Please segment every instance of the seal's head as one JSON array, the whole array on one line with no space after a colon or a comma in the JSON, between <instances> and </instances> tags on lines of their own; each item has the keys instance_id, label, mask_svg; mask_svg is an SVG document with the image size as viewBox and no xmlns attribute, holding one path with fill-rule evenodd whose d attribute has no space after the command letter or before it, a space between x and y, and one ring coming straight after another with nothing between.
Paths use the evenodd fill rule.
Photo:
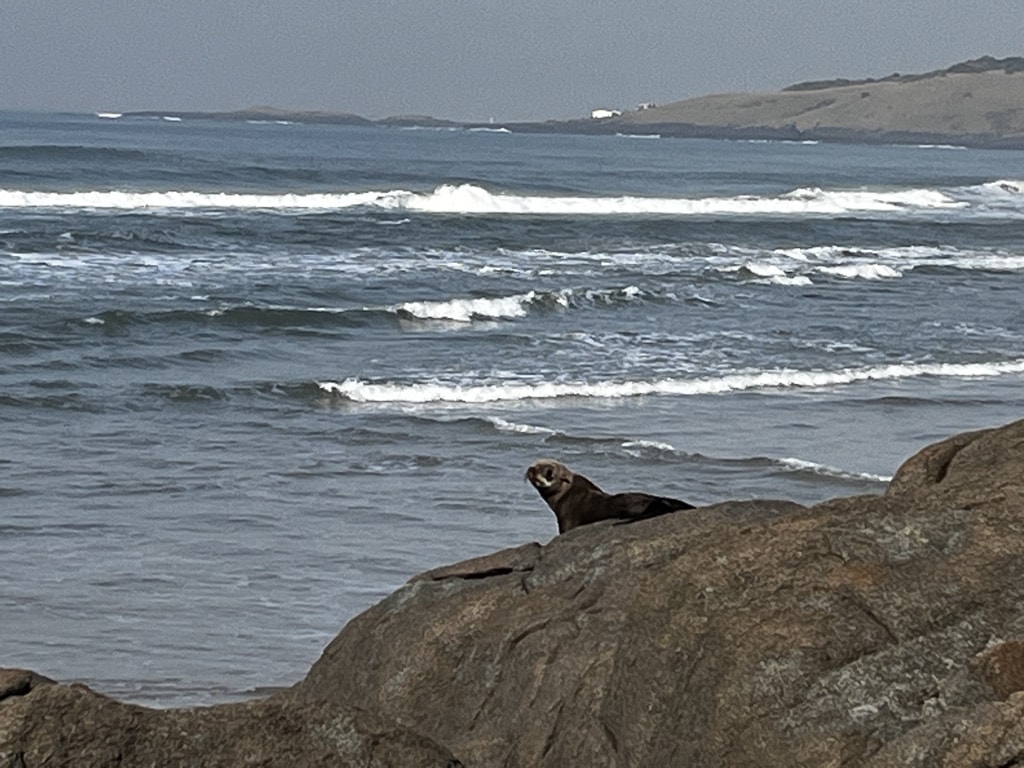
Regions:
<instances>
[{"instance_id":1,"label":"seal's head","mask_svg":"<svg viewBox=\"0 0 1024 768\"><path fill-rule=\"evenodd\" d=\"M555 496L572 484L574 474L566 466L552 459L538 459L526 471L526 478L544 498L548 499Z\"/></svg>"}]
</instances>

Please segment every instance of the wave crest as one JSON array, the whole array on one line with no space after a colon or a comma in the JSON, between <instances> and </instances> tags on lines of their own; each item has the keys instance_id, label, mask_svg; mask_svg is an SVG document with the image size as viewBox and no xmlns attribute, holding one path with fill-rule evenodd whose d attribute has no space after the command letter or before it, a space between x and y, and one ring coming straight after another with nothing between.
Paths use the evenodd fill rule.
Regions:
<instances>
[{"instance_id":1,"label":"wave crest","mask_svg":"<svg viewBox=\"0 0 1024 768\"><path fill-rule=\"evenodd\" d=\"M827 190L815 187L797 189L780 195L747 195L718 197L556 196L492 192L474 184L443 184L428 192L404 190L271 194L233 192L100 190L69 192L50 192L0 189L0 208L64 208L133 210L174 209L201 210L247 209L285 211L334 211L363 208L402 213L508 215L572 215L595 216L634 215L694 216L707 215L838 215L864 213L912 213L959 210L976 205L1021 209L1023 182L1001 180L971 187L946 190L932 188Z\"/></svg>"},{"instance_id":2,"label":"wave crest","mask_svg":"<svg viewBox=\"0 0 1024 768\"><path fill-rule=\"evenodd\" d=\"M864 472L854 472L827 465L795 458L783 458L776 461L787 471L794 472L802 472L845 480L851 480L881 483L887 483L892 480L892 476L888 476Z\"/></svg>"},{"instance_id":3,"label":"wave crest","mask_svg":"<svg viewBox=\"0 0 1024 768\"><path fill-rule=\"evenodd\" d=\"M407 302L396 306L396 312L424 320L436 320L468 323L476 319L507 319L527 316L528 307L539 300L538 293L531 291L525 294L494 298L465 298L442 301L429 301Z\"/></svg>"},{"instance_id":4,"label":"wave crest","mask_svg":"<svg viewBox=\"0 0 1024 768\"><path fill-rule=\"evenodd\" d=\"M868 381L896 380L926 376L972 378L1024 373L1024 359L992 363L909 363L830 371L802 371L789 369L729 374L715 378L665 379L649 381L597 382L564 383L560 382L505 382L460 384L437 381L414 383L385 382L377 383L351 377L339 382L316 382L323 392L356 403L397 404L486 404L502 402L567 398L617 399L653 395L690 396L754 390L788 388L814 388L845 385Z\"/></svg>"}]
</instances>

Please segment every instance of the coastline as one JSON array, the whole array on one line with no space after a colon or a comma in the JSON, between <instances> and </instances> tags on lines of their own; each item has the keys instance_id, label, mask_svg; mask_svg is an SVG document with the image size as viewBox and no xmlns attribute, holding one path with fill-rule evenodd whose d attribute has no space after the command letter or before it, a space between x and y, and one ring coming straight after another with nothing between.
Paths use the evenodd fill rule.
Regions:
<instances>
[{"instance_id":1,"label":"coastline","mask_svg":"<svg viewBox=\"0 0 1024 768\"><path fill-rule=\"evenodd\" d=\"M150 110L122 113L115 119L134 118L171 120L254 121L337 125L387 129L411 129L487 130L493 132L605 136L628 135L656 138L839 143L875 145L946 145L975 149L1024 150L1024 134L1007 136L991 133L962 133L886 130L864 130L836 127L821 127L802 129L794 125L784 127L716 125L676 122L662 122L639 124L611 119L603 120L586 119L533 122L457 122L431 118L415 121L391 117L375 120L345 113L280 112L273 117L260 116L248 110L233 112L190 112L170 110Z\"/></svg>"},{"instance_id":2,"label":"coastline","mask_svg":"<svg viewBox=\"0 0 1024 768\"><path fill-rule=\"evenodd\" d=\"M821 81L795 84L771 93L711 94L662 105L646 104L634 110L597 110L603 115L560 120L481 122L454 121L423 115L404 115L373 119L351 113L317 110L286 110L262 105L234 111L195 111L155 110L97 113L97 117L177 120L207 120L328 124L389 128L415 128L582 135L632 135L653 137L907 145L933 144L985 149L1024 150L1024 58L997 59L985 57L921 75L891 75L882 79Z\"/></svg>"}]
</instances>

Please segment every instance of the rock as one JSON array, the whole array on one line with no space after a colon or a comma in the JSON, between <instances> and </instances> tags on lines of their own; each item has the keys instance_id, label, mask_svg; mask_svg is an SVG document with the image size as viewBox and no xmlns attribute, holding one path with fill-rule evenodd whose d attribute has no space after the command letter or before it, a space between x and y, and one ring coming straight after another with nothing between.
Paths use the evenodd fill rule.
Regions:
<instances>
[{"instance_id":1,"label":"rock","mask_svg":"<svg viewBox=\"0 0 1024 768\"><path fill-rule=\"evenodd\" d=\"M809 508L783 501L731 502L637 522L607 521L574 529L543 546L533 543L426 572L348 624L298 685L265 699L192 710L156 710L120 703L78 685L62 685L27 670L0 670L0 768L46 765L275 766L460 766L452 751L472 766L847 766L871 768L1024 766L1024 420L999 428L959 435L923 450L900 467L885 495L835 499Z\"/></svg>"},{"instance_id":2,"label":"rock","mask_svg":"<svg viewBox=\"0 0 1024 768\"><path fill-rule=\"evenodd\" d=\"M1007 501L1020 507L1021 480L1019 474L1014 472L1012 462L1019 461L1024 451L1024 430L1015 423L1002 428L965 433L924 449L902 466L892 480L886 495L933 503L955 503L971 506Z\"/></svg>"},{"instance_id":3,"label":"rock","mask_svg":"<svg viewBox=\"0 0 1024 768\"><path fill-rule=\"evenodd\" d=\"M51 684L55 681L28 670L7 668L0 670L0 700L15 696L23 696L40 685Z\"/></svg>"},{"instance_id":4,"label":"rock","mask_svg":"<svg viewBox=\"0 0 1024 768\"><path fill-rule=\"evenodd\" d=\"M376 766L383 767L432 766L454 768L461 765L449 752L429 740L374 714L346 705L291 701L279 696L250 702L187 710L156 710L120 703L80 685L61 685L21 670L0 670L0 689L8 692L0 703L0 768L31 768L37 765L86 767L95 766L194 766L235 768L241 766ZM8 680L29 683L4 686Z\"/></svg>"},{"instance_id":5,"label":"rock","mask_svg":"<svg viewBox=\"0 0 1024 768\"><path fill-rule=\"evenodd\" d=\"M450 578L473 579L518 572L531 571L541 549L539 544L532 542L522 546L475 558L452 565L433 569L414 577L410 582L423 581L439 581Z\"/></svg>"},{"instance_id":6,"label":"rock","mask_svg":"<svg viewBox=\"0 0 1024 768\"><path fill-rule=\"evenodd\" d=\"M432 572L411 582L346 626L291 695L296 701L340 704L354 700L444 744L473 766L767 766L998 766L1024 759L1024 421L958 436L924 450L901 466L886 495L836 499L807 509L787 502L731 502L627 525L601 523L572 530L544 546L530 545Z\"/></svg>"}]
</instances>

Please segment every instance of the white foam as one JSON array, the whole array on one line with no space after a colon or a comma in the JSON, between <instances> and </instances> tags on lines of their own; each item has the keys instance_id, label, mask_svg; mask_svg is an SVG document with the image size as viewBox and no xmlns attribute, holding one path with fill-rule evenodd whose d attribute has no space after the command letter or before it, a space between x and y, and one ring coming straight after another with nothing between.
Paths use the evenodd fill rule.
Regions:
<instances>
[{"instance_id":1,"label":"white foam","mask_svg":"<svg viewBox=\"0 0 1024 768\"><path fill-rule=\"evenodd\" d=\"M408 126L399 126L399 130L406 131L446 132L460 132L464 130L461 126L432 126L410 125Z\"/></svg>"},{"instance_id":2,"label":"white foam","mask_svg":"<svg viewBox=\"0 0 1024 768\"><path fill-rule=\"evenodd\" d=\"M425 404L440 403L483 404L487 403L564 398L590 398L617 399L652 395L691 396L766 389L831 387L869 381L897 380L928 376L968 378L981 378L1024 373L1024 359L992 363L908 363L829 371L803 371L788 369L728 374L714 378L679 379L671 378L649 381L593 382L531 382L503 381L491 383L453 383L438 381L414 383L373 383L350 377L340 382L317 382L322 391L359 403Z\"/></svg>"},{"instance_id":3,"label":"white foam","mask_svg":"<svg viewBox=\"0 0 1024 768\"><path fill-rule=\"evenodd\" d=\"M339 193L257 194L226 192L174 191L133 192L120 190L59 193L0 189L0 208L175 209L341 210L362 207L405 213L535 215L658 215L679 216L708 215L836 215L861 212L906 213L960 209L968 205L937 190L876 191L872 190L828 191L815 188L800 189L778 196L751 196L688 198L549 196L493 193L474 184L442 185L430 192L400 190Z\"/></svg>"},{"instance_id":4,"label":"white foam","mask_svg":"<svg viewBox=\"0 0 1024 768\"><path fill-rule=\"evenodd\" d=\"M657 441L639 440L627 441L622 443L622 447L627 450L631 449L650 450L661 452L674 452L677 450L670 444Z\"/></svg>"},{"instance_id":5,"label":"white foam","mask_svg":"<svg viewBox=\"0 0 1024 768\"><path fill-rule=\"evenodd\" d=\"M425 320L442 320L466 323L478 318L495 319L526 317L528 305L537 300L537 294L532 291L526 294L506 297L492 298L455 299L444 301L407 302L396 306L397 310Z\"/></svg>"},{"instance_id":6,"label":"white foam","mask_svg":"<svg viewBox=\"0 0 1024 768\"><path fill-rule=\"evenodd\" d=\"M372 204L382 193L318 194L294 194L272 195L230 193L209 193L189 191L149 192L107 191L90 191L61 193L12 190L0 190L0 208L66 208L136 210L155 209L320 209L330 210Z\"/></svg>"},{"instance_id":7,"label":"white foam","mask_svg":"<svg viewBox=\"0 0 1024 768\"><path fill-rule=\"evenodd\" d=\"M106 119L120 119L123 115L122 113L112 112L99 112L95 114L97 118Z\"/></svg>"},{"instance_id":8,"label":"white foam","mask_svg":"<svg viewBox=\"0 0 1024 768\"><path fill-rule=\"evenodd\" d=\"M780 265L762 261L747 261L740 267L733 266L720 268L720 271L729 272L735 272L742 268L758 278L755 282L780 285L803 286L812 284L812 280L807 275L789 275Z\"/></svg>"},{"instance_id":9,"label":"white foam","mask_svg":"<svg viewBox=\"0 0 1024 768\"><path fill-rule=\"evenodd\" d=\"M807 285L817 275L848 280L888 280L901 278L905 273L925 267L995 271L1024 271L1024 252L1013 252L997 249L966 250L952 247L916 246L870 249L832 245L762 251L736 246L722 246L715 250L709 266L725 274L750 273L756 282L795 285Z\"/></svg>"},{"instance_id":10,"label":"white foam","mask_svg":"<svg viewBox=\"0 0 1024 768\"><path fill-rule=\"evenodd\" d=\"M474 185L445 185L428 195L412 195L399 201L408 210L442 213L561 215L697 215L718 214L751 215L839 214L860 211L902 212L913 208L922 209L960 208L964 206L936 190L912 190L904 192L878 192L868 191L828 192L818 189L800 189L782 196L770 197L749 196L698 198L590 197L525 196L494 194Z\"/></svg>"},{"instance_id":11,"label":"white foam","mask_svg":"<svg viewBox=\"0 0 1024 768\"><path fill-rule=\"evenodd\" d=\"M764 284L783 284L796 278L791 276L782 268L767 261L744 260L738 263L722 263L726 260L719 258L714 258L712 265L716 271L727 274L753 275L753 282ZM736 255L745 255L746 249L736 248Z\"/></svg>"},{"instance_id":12,"label":"white foam","mask_svg":"<svg viewBox=\"0 0 1024 768\"><path fill-rule=\"evenodd\" d=\"M747 262L743 267L758 277L765 277L770 278L784 276L785 272L778 266L772 264L757 262Z\"/></svg>"},{"instance_id":13,"label":"white foam","mask_svg":"<svg viewBox=\"0 0 1024 768\"><path fill-rule=\"evenodd\" d=\"M535 291L511 296L488 298L457 298L448 300L408 302L385 308L389 311L407 314L422 320L467 323L477 320L496 320L526 317L532 307L541 306L567 308L579 303L592 304L610 304L621 301L630 301L641 299L644 294L637 286L629 285L622 289L582 290L565 289L556 291L539 293ZM459 268L457 264L447 263L448 268ZM477 271L467 265L464 271Z\"/></svg>"},{"instance_id":14,"label":"white foam","mask_svg":"<svg viewBox=\"0 0 1024 768\"><path fill-rule=\"evenodd\" d=\"M881 483L889 483L893 477L870 473L852 472L822 464L794 458L783 458L778 460L785 468L795 471L805 471L823 475L846 479L864 480Z\"/></svg>"},{"instance_id":15,"label":"white foam","mask_svg":"<svg viewBox=\"0 0 1024 768\"><path fill-rule=\"evenodd\" d=\"M976 210L979 215L986 216L1002 216L1011 215L1018 216L1024 214L1024 181L1018 180L1002 179L960 189L956 192Z\"/></svg>"},{"instance_id":16,"label":"white foam","mask_svg":"<svg viewBox=\"0 0 1024 768\"><path fill-rule=\"evenodd\" d=\"M783 275L771 277L768 282L779 285L798 286L808 286L813 284L813 281L808 277L804 275L788 276Z\"/></svg>"},{"instance_id":17,"label":"white foam","mask_svg":"<svg viewBox=\"0 0 1024 768\"><path fill-rule=\"evenodd\" d=\"M875 249L846 248L836 245L805 249L796 249L807 261L816 262L816 267L825 270L828 264L859 265L869 261L876 270L876 278L896 277L920 267L939 267L972 270L1017 271L1024 270L1024 253L1014 253L996 249L965 250L953 247L916 246ZM777 251L776 253L796 257L795 252ZM884 269L889 269L898 274L893 275L883 274Z\"/></svg>"},{"instance_id":18,"label":"white foam","mask_svg":"<svg viewBox=\"0 0 1024 768\"><path fill-rule=\"evenodd\" d=\"M547 436L557 434L557 431L549 428L534 425L514 423L499 417L487 417L486 420L490 422L498 431L507 433L522 434L543 435Z\"/></svg>"},{"instance_id":19,"label":"white foam","mask_svg":"<svg viewBox=\"0 0 1024 768\"><path fill-rule=\"evenodd\" d=\"M1002 196L1020 196L1024 195L1024 181L1018 180L998 180L986 183L974 188L986 192L996 194Z\"/></svg>"},{"instance_id":20,"label":"white foam","mask_svg":"<svg viewBox=\"0 0 1024 768\"><path fill-rule=\"evenodd\" d=\"M571 289L566 289L552 295L556 302L563 306L569 306L575 298L587 303L604 304L610 304L624 301L629 302L643 297L643 291L636 286L630 285L620 289L587 289L580 291L575 291Z\"/></svg>"},{"instance_id":21,"label":"white foam","mask_svg":"<svg viewBox=\"0 0 1024 768\"><path fill-rule=\"evenodd\" d=\"M865 263L863 264L847 264L836 266L823 266L819 268L822 273L848 279L857 279L876 280L898 278L902 276L901 272L885 264Z\"/></svg>"},{"instance_id":22,"label":"white foam","mask_svg":"<svg viewBox=\"0 0 1024 768\"><path fill-rule=\"evenodd\" d=\"M915 209L952 209L966 207L966 203L954 199L939 189L914 189L887 191L867 190L836 190L828 191L816 188L801 188L782 196L782 199L801 201L832 209L820 211L826 213L888 211Z\"/></svg>"}]
</instances>

